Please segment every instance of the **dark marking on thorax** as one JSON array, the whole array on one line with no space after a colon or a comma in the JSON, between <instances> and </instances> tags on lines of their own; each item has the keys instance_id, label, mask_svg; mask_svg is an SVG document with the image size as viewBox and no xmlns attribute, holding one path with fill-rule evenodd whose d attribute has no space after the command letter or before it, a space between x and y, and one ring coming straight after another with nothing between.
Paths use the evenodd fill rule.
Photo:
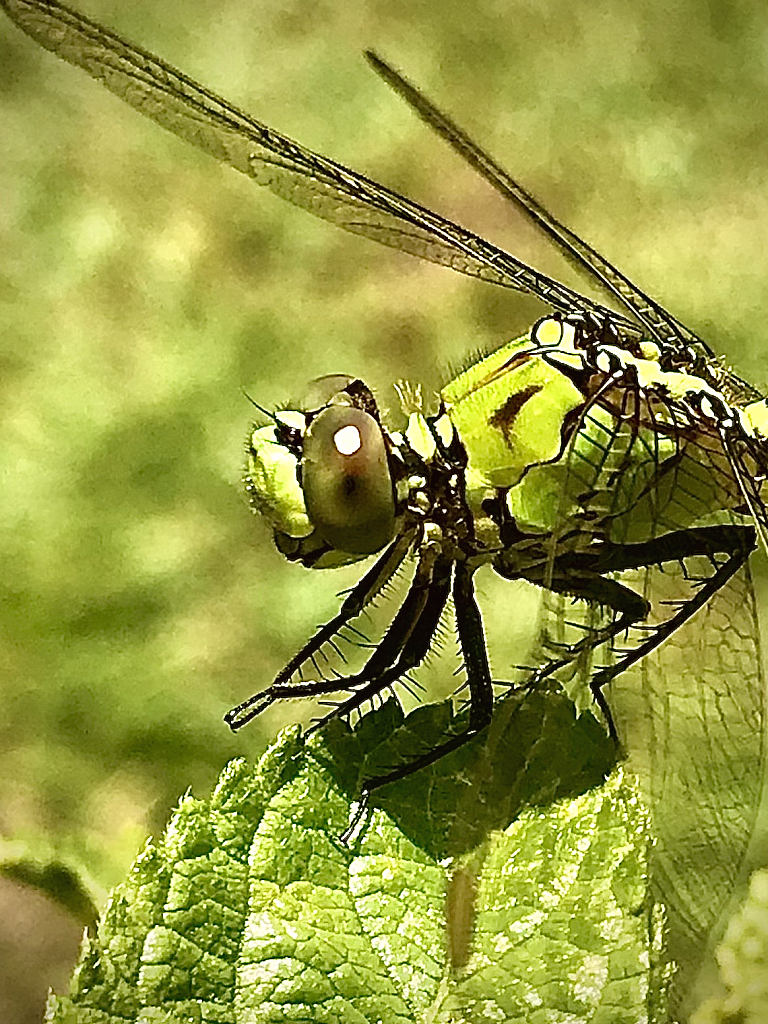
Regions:
<instances>
[{"instance_id":1,"label":"dark marking on thorax","mask_svg":"<svg viewBox=\"0 0 768 1024\"><path fill-rule=\"evenodd\" d=\"M519 391L508 396L504 404L494 411L487 421L490 427L500 430L504 437L507 446L511 448L510 435L516 418L523 406L536 394L542 389L542 385L532 384Z\"/></svg>"}]
</instances>

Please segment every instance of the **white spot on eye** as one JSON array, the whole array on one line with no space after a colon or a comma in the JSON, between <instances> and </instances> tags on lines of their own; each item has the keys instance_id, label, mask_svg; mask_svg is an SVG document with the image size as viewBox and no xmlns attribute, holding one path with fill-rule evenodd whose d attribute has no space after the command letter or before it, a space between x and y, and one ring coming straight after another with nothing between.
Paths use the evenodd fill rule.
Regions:
<instances>
[{"instance_id":1,"label":"white spot on eye","mask_svg":"<svg viewBox=\"0 0 768 1024\"><path fill-rule=\"evenodd\" d=\"M361 449L362 443L360 432L358 428L351 423L339 429L334 435L332 439L337 450L340 454L349 456L354 454Z\"/></svg>"}]
</instances>

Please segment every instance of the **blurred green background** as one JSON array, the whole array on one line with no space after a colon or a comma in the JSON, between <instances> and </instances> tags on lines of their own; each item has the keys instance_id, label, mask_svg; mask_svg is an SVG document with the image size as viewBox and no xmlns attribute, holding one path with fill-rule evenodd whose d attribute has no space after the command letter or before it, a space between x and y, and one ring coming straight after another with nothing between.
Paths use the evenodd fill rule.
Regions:
<instances>
[{"instance_id":1,"label":"blurred green background","mask_svg":"<svg viewBox=\"0 0 768 1024\"><path fill-rule=\"evenodd\" d=\"M355 570L313 574L284 563L241 495L242 444L252 411L242 389L266 406L280 404L323 372L359 373L393 407L392 380L407 377L434 390L467 356L513 337L544 311L540 303L353 238L289 206L159 129L0 19L0 481L0 630L0 836L49 845L87 864L98 884L112 886L188 785L204 794L231 755L255 756L297 709L286 706L233 738L221 720L226 709L263 685L335 605L335 593L356 578ZM764 387L768 301L768 6L764 1L494 0L133 0L89 0L82 9L296 139L425 202L579 287L579 281L483 183L476 180L362 63L360 50L372 45L423 87L558 215L727 356L745 377ZM530 619L531 603L522 595L494 607L495 626L510 650Z\"/></svg>"}]
</instances>

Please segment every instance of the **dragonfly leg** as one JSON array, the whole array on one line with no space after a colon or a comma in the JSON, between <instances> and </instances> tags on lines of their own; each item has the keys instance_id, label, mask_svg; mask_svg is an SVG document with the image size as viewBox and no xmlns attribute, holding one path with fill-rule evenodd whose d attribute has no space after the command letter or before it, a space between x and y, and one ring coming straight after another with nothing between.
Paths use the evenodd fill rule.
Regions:
<instances>
[{"instance_id":1,"label":"dragonfly leg","mask_svg":"<svg viewBox=\"0 0 768 1024\"><path fill-rule=\"evenodd\" d=\"M317 632L277 675L271 686L231 709L225 716L225 720L232 730L236 731L256 717L276 700L294 697L310 697L336 691L340 688L338 679L290 682L291 677L327 643L333 639L345 625L355 618L392 577L401 564L413 541L414 536L411 532L397 538L348 594L337 614Z\"/></svg>"},{"instance_id":2,"label":"dragonfly leg","mask_svg":"<svg viewBox=\"0 0 768 1024\"><path fill-rule=\"evenodd\" d=\"M363 800L365 807L372 792L434 763L471 740L489 724L493 710L493 690L481 615L474 594L472 571L463 563L457 563L455 571L453 590L457 627L462 652L466 666L470 691L470 713L467 727L438 745L398 767L366 780L362 788Z\"/></svg>"},{"instance_id":3,"label":"dragonfly leg","mask_svg":"<svg viewBox=\"0 0 768 1024\"><path fill-rule=\"evenodd\" d=\"M717 555L741 553L745 560L756 547L756 535L753 527L727 524L672 531L649 541L625 544L605 543L597 554L577 554L565 557L559 564L571 569L588 564L591 570L600 573L637 569L666 562L678 562L690 557L701 556L713 558Z\"/></svg>"},{"instance_id":4,"label":"dragonfly leg","mask_svg":"<svg viewBox=\"0 0 768 1024\"><path fill-rule=\"evenodd\" d=\"M605 644L646 617L650 609L649 603L629 588L611 579L585 576L582 580L552 578L549 589L582 599L590 603L611 609L614 613L613 619L607 626L590 631L581 641L565 646L566 654L562 657L552 659L532 672L524 684L533 689L561 669L576 662L580 656ZM593 697L601 711L607 724L609 734L613 740L617 741L615 725L608 705L601 691L595 694L593 690Z\"/></svg>"},{"instance_id":5,"label":"dragonfly leg","mask_svg":"<svg viewBox=\"0 0 768 1024\"><path fill-rule=\"evenodd\" d=\"M539 678L544 678L557 668L569 662L586 650L593 649L621 634L635 623L646 619L651 605L633 590L615 580L601 576L586 575L582 577L553 577L547 587L554 592L581 599L595 605L610 609L615 615L614 619L606 626L592 631L581 640L566 647L568 657L544 667Z\"/></svg>"},{"instance_id":6,"label":"dragonfly leg","mask_svg":"<svg viewBox=\"0 0 768 1024\"><path fill-rule=\"evenodd\" d=\"M355 691L347 699L339 703L307 730L307 734L317 731L334 718L346 716L395 682L406 673L418 666L429 650L450 591L450 561L438 559L431 572L417 575L403 603L398 611L381 643L373 653L359 673L333 680L333 691L348 689Z\"/></svg>"},{"instance_id":7,"label":"dragonfly leg","mask_svg":"<svg viewBox=\"0 0 768 1024\"><path fill-rule=\"evenodd\" d=\"M603 689L613 679L660 645L703 606L745 563L757 543L754 527L724 524L677 531L640 543L602 545L599 551L568 553L555 561L555 575L547 589L581 598L591 604L608 606L618 613L618 617L606 627L596 630L568 649L568 657L554 659L533 674L533 681L537 682L575 661L579 654L596 649L625 630L642 626L652 607L631 589L604 574L642 569L671 562L684 563L688 558L703 557L712 563L713 573L704 579L690 581L694 591L667 619L657 624L648 623L651 635L614 663L601 668L591 677L589 685L595 702L604 714L611 737L618 740L613 720ZM611 587L618 588L611 599Z\"/></svg>"},{"instance_id":8,"label":"dragonfly leg","mask_svg":"<svg viewBox=\"0 0 768 1024\"><path fill-rule=\"evenodd\" d=\"M590 687L595 699L602 709L607 703L601 691L610 681L644 657L666 640L698 611L743 567L756 544L756 532L754 527L724 526L701 527L694 531L681 531L682 535L695 532L703 543L699 549L676 553L677 560L696 555L703 555L713 558L716 553L726 554L726 559L718 566L710 577L702 581L693 595L687 600L665 621L653 627L652 636L616 662L599 670L590 681Z\"/></svg>"}]
</instances>

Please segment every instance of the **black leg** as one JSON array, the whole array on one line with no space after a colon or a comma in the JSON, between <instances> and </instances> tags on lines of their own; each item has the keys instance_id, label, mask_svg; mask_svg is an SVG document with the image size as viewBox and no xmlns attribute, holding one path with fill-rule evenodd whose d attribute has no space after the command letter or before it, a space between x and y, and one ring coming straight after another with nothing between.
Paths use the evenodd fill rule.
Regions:
<instances>
[{"instance_id":1,"label":"black leg","mask_svg":"<svg viewBox=\"0 0 768 1024\"><path fill-rule=\"evenodd\" d=\"M613 619L607 626L590 631L581 641L563 647L564 657L554 659L539 667L532 675L528 683L534 687L564 666L572 662L585 651L595 649L629 629L633 625L646 618L650 610L650 603L631 589L612 579L607 579L601 576L574 576L567 578L553 577L547 589L584 600L589 603L609 609L615 613Z\"/></svg>"},{"instance_id":2,"label":"black leg","mask_svg":"<svg viewBox=\"0 0 768 1024\"><path fill-rule=\"evenodd\" d=\"M447 754L461 747L487 726L491 719L493 708L493 691L481 616L474 595L471 570L463 562L456 565L453 591L458 634L467 672L470 692L470 713L467 728L423 754L388 772L368 779L363 786L363 794L365 798L375 790L412 774L422 768L434 763Z\"/></svg>"},{"instance_id":3,"label":"black leg","mask_svg":"<svg viewBox=\"0 0 768 1024\"><path fill-rule=\"evenodd\" d=\"M575 571L603 574L609 572L637 569L666 562L678 562L690 557L700 556L713 557L718 554L745 552L745 558L755 549L755 532L753 527L724 524L715 526L697 527L670 532L648 541L628 544L602 543L595 551L567 553L556 560L555 564L563 578Z\"/></svg>"},{"instance_id":4,"label":"black leg","mask_svg":"<svg viewBox=\"0 0 768 1024\"><path fill-rule=\"evenodd\" d=\"M437 558L431 551L421 557L408 593L385 635L360 672L348 676L338 675L333 678L301 682L277 682L245 702L247 713L238 719L234 728L238 728L279 700L301 697L310 697L352 689L362 694L359 703L372 693L378 693L423 658L429 648L438 621L448 595L450 572L450 562ZM397 670L390 668L398 661L402 650L413 642L421 653L412 664ZM416 628L428 607L433 607L434 624L429 628ZM439 600L440 588L439 581L444 578L444 596ZM237 708L228 715L234 718Z\"/></svg>"},{"instance_id":5,"label":"black leg","mask_svg":"<svg viewBox=\"0 0 768 1024\"><path fill-rule=\"evenodd\" d=\"M601 691L612 679L644 657L662 643L707 603L710 598L727 583L746 562L755 545L755 532L753 527L737 528L748 537L742 537L742 544L730 553L726 561L716 569L712 576L703 581L693 596L682 605L668 620L653 628L653 636L622 658L614 665L603 668L590 680L590 686L597 702L603 708L605 701ZM751 535L751 544L744 543Z\"/></svg>"},{"instance_id":6,"label":"black leg","mask_svg":"<svg viewBox=\"0 0 768 1024\"><path fill-rule=\"evenodd\" d=\"M609 682L661 644L702 607L745 563L756 544L756 533L752 526L723 525L676 531L646 542L625 545L603 544L597 551L566 554L555 561L556 575L549 585L549 589L581 598L591 603L607 606L619 614L615 621L603 629L595 630L578 643L568 647L565 657L553 660L532 674L532 686L575 660L583 651L595 649L633 625L641 625L650 610L650 605L632 590L601 574L639 569L668 562L684 562L687 558L704 557L711 560L714 570L711 576L696 583L696 590L669 618L657 625L650 625L650 637L611 665L601 669L590 679L590 687L595 701L605 716L611 736L617 741L615 727L603 690ZM716 560L717 555L726 557L720 565Z\"/></svg>"},{"instance_id":7,"label":"black leg","mask_svg":"<svg viewBox=\"0 0 768 1024\"><path fill-rule=\"evenodd\" d=\"M439 558L428 570L425 562L421 563L407 596L397 613L382 641L359 673L335 680L334 690L350 689L354 691L348 699L341 702L307 730L307 734L317 731L333 718L346 716L396 681L423 661L431 646L450 591L451 562Z\"/></svg>"},{"instance_id":8,"label":"black leg","mask_svg":"<svg viewBox=\"0 0 768 1024\"><path fill-rule=\"evenodd\" d=\"M328 623L321 627L315 635L286 665L279 673L270 687L252 696L225 714L225 721L235 732L261 713L276 700L297 697L309 697L334 692L344 688L344 681L339 679L290 682L291 677L327 643L331 641L347 623L354 619L392 577L402 562L414 540L413 533L399 536L348 594L339 611Z\"/></svg>"},{"instance_id":9,"label":"black leg","mask_svg":"<svg viewBox=\"0 0 768 1024\"><path fill-rule=\"evenodd\" d=\"M341 843L347 844L368 810L371 792L402 779L435 762L468 742L490 723L493 710L493 691L481 616L474 595L472 580L473 571L463 563L457 563L455 570L453 591L458 634L467 672L470 691L470 719L466 729L421 755L390 771L366 780L361 789L361 795L354 815L348 827L340 838Z\"/></svg>"}]
</instances>

